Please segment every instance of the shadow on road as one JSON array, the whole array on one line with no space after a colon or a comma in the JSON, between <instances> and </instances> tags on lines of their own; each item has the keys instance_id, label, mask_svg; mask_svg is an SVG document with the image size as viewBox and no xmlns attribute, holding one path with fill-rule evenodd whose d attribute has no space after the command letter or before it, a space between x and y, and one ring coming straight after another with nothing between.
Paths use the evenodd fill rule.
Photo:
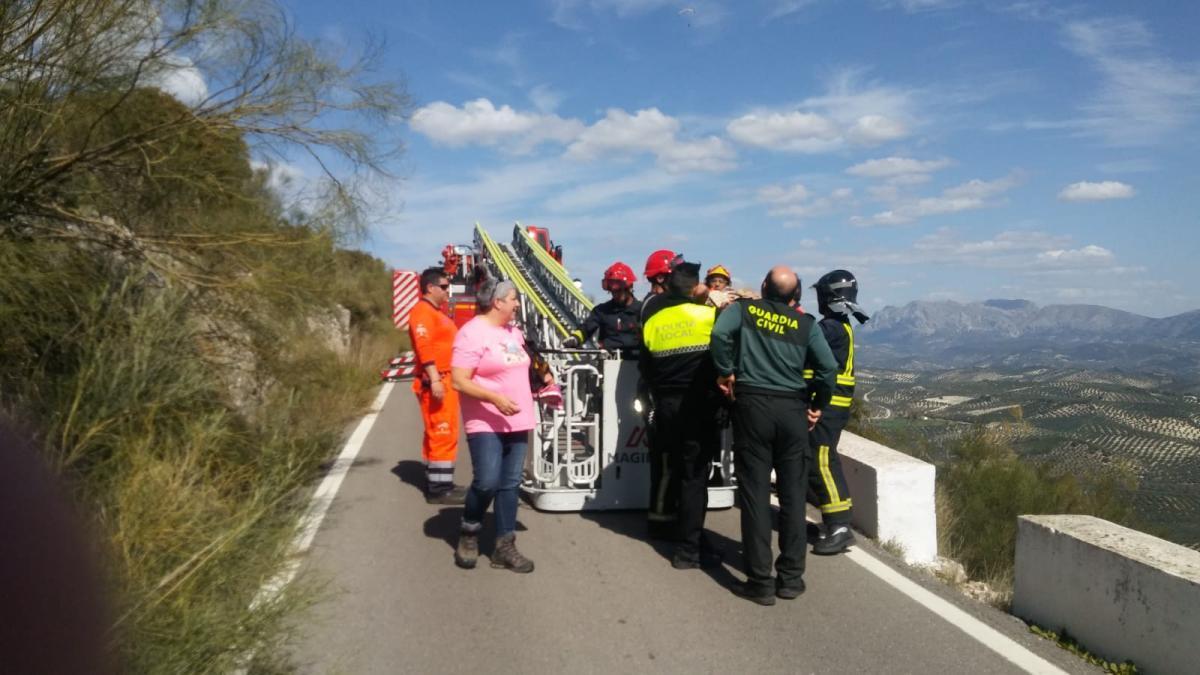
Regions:
<instances>
[{"instance_id":1,"label":"shadow on road","mask_svg":"<svg viewBox=\"0 0 1200 675\"><path fill-rule=\"evenodd\" d=\"M425 467L422 462L414 460L400 460L390 471L395 475L404 483L412 486L424 495L425 483Z\"/></svg>"},{"instance_id":2,"label":"shadow on road","mask_svg":"<svg viewBox=\"0 0 1200 675\"><path fill-rule=\"evenodd\" d=\"M582 519L593 522L602 528L647 544L663 559L664 564L669 566L675 546L673 542L648 538L645 512L641 511L602 512L596 511L584 511L579 514ZM720 586L731 589L741 582L731 573L730 567L740 568L742 564L740 549L740 543L706 528L704 535L707 545L722 552L724 562L720 567L702 570L707 574Z\"/></svg>"}]
</instances>

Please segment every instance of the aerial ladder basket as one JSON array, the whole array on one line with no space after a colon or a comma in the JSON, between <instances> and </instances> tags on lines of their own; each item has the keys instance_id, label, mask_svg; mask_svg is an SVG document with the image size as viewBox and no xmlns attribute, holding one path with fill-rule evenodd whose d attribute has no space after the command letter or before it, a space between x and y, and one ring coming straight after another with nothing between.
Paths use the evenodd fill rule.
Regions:
<instances>
[{"instance_id":1,"label":"aerial ladder basket","mask_svg":"<svg viewBox=\"0 0 1200 675\"><path fill-rule=\"evenodd\" d=\"M564 397L561 409L539 403L539 423L533 432L530 463L521 493L539 510L560 511L648 508L650 487L647 436L642 415L635 410L638 380L637 363L601 349L566 349L562 342L579 328L592 309L592 302L575 286L563 266L516 223L511 244L498 244L478 222L475 228L475 246L480 262L492 278L512 281L520 295L519 323L528 341L547 362ZM728 433L724 433L720 457L714 464L709 490L709 508L727 508L733 505L732 459Z\"/></svg>"}]
</instances>

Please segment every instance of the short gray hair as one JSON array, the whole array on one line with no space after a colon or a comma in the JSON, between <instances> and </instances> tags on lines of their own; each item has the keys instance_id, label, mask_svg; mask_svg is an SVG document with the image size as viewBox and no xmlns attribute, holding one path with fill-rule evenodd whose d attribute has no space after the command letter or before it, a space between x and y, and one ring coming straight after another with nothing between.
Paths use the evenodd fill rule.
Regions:
<instances>
[{"instance_id":1,"label":"short gray hair","mask_svg":"<svg viewBox=\"0 0 1200 675\"><path fill-rule=\"evenodd\" d=\"M497 281L493 279L488 279L481 286L477 292L476 297L476 304L479 312L482 313L491 309L495 300L505 298L511 292L516 292L516 288L514 283L508 280L503 280Z\"/></svg>"}]
</instances>

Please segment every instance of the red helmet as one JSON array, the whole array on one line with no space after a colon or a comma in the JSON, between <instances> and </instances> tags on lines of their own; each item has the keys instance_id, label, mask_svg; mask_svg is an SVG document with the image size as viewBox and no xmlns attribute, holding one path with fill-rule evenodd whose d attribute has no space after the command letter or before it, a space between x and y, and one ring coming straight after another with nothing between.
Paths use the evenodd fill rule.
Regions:
<instances>
[{"instance_id":1,"label":"red helmet","mask_svg":"<svg viewBox=\"0 0 1200 675\"><path fill-rule=\"evenodd\" d=\"M671 264L677 255L672 251L663 249L654 252L647 258L644 275L648 280L658 276L669 275L671 271Z\"/></svg>"},{"instance_id":2,"label":"red helmet","mask_svg":"<svg viewBox=\"0 0 1200 675\"><path fill-rule=\"evenodd\" d=\"M627 288L631 288L637 279L635 274L629 266L622 262L618 261L605 270L602 280L601 288L605 290L610 290L610 282L619 282L624 284Z\"/></svg>"}]
</instances>

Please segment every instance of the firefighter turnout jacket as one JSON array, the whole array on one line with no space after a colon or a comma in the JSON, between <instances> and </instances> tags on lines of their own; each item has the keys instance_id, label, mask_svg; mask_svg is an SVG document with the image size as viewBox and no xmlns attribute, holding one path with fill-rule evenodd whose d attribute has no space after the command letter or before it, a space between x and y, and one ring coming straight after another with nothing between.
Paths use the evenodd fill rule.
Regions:
<instances>
[{"instance_id":1,"label":"firefighter turnout jacket","mask_svg":"<svg viewBox=\"0 0 1200 675\"><path fill-rule=\"evenodd\" d=\"M641 322L642 302L635 299L631 304L625 304L612 299L594 307L575 335L581 344L598 332L597 342L602 349L620 351L627 356L636 356L642 343Z\"/></svg>"},{"instance_id":2,"label":"firefighter turnout jacket","mask_svg":"<svg viewBox=\"0 0 1200 675\"><path fill-rule=\"evenodd\" d=\"M837 362L837 372L833 394L829 403L830 407L848 411L852 404L855 390L854 350L854 338L853 329L848 319L834 316L829 316L822 319L818 324ZM814 376L813 370L805 369L804 374L805 380L811 380Z\"/></svg>"},{"instance_id":3,"label":"firefighter turnout jacket","mask_svg":"<svg viewBox=\"0 0 1200 675\"><path fill-rule=\"evenodd\" d=\"M717 374L723 376L737 374L735 390L754 390L779 393L795 393L812 398L814 407L823 407L831 399L837 364L823 333L812 316L805 314L782 302L765 299L742 299L728 306L717 319L712 336L712 357ZM815 376L807 383L804 377L805 370L811 370Z\"/></svg>"}]
</instances>

